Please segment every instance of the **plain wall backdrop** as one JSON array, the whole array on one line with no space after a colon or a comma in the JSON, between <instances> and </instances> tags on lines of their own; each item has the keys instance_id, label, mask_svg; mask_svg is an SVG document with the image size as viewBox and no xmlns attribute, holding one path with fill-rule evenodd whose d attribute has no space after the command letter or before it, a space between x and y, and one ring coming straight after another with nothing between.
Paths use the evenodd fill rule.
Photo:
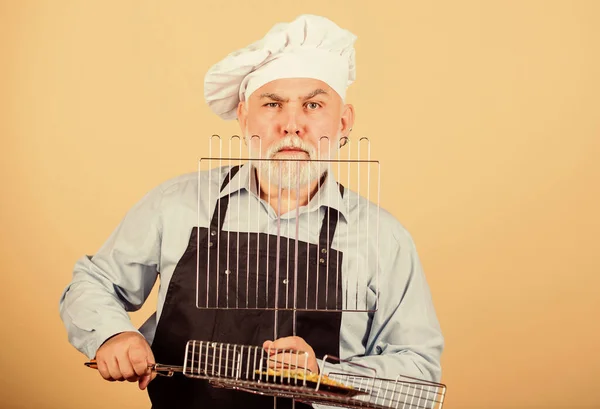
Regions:
<instances>
[{"instance_id":1,"label":"plain wall backdrop","mask_svg":"<svg viewBox=\"0 0 600 409\"><path fill-rule=\"evenodd\" d=\"M104 382L98 373L82 366L86 358L69 345L57 304L78 257L96 252L132 205L163 180L197 169L197 159L207 155L210 134L231 135L239 132L236 122L225 123L210 112L203 99L203 77L208 68L227 54L262 37L276 22L290 21L302 13L322 14L357 35L357 82L348 90L348 100L356 106L357 118L352 136L372 139L372 158L382 161L381 204L405 225L415 239L446 340L442 380L448 387L445 408L600 408L600 256L600 24L600 1L492 1L238 1L1 1L0 2L0 173L2 190L0 204L2 338L0 352L0 408L149 408L147 393L138 391L137 384ZM154 311L155 291L142 310L131 315L138 326Z\"/></svg>"}]
</instances>

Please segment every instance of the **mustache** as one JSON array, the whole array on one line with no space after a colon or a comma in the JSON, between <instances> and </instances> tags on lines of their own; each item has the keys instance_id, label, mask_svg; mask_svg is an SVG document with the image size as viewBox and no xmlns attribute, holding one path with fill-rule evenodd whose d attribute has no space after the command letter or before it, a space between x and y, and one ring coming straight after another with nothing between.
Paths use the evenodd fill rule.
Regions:
<instances>
[{"instance_id":1,"label":"mustache","mask_svg":"<svg viewBox=\"0 0 600 409\"><path fill-rule=\"evenodd\" d=\"M266 158L272 158L276 154L281 151L285 149L293 148L301 150L308 154L310 159L314 159L317 155L316 149L312 146L306 143L300 138L296 136L289 136L284 138L270 146L266 154Z\"/></svg>"}]
</instances>

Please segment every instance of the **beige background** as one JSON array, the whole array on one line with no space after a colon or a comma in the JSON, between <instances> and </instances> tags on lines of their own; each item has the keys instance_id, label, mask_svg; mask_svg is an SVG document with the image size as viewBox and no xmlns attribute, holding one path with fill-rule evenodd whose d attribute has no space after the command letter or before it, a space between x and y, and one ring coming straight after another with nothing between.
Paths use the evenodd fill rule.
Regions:
<instances>
[{"instance_id":1,"label":"beige background","mask_svg":"<svg viewBox=\"0 0 600 409\"><path fill-rule=\"evenodd\" d=\"M230 135L238 131L235 122L224 123L210 113L202 98L202 78L207 68L227 53L259 38L277 21L288 21L305 12L325 15L357 34L358 80L348 91L358 113L353 135L372 138L372 156L382 161L382 205L394 213L415 237L446 339L443 380L448 386L445 408L600 408L600 257L600 96L600 2L594 1L280 1L4 1L0 3L0 92L1 262L3 273L1 288L0 408L149 408L147 396L135 384L106 382L82 364L86 358L70 346L58 314L58 300L78 256L96 251L125 213L147 191L169 177L196 169L196 159L208 153L209 134ZM148 305L131 317L138 325L153 311L154 293Z\"/></svg>"}]
</instances>

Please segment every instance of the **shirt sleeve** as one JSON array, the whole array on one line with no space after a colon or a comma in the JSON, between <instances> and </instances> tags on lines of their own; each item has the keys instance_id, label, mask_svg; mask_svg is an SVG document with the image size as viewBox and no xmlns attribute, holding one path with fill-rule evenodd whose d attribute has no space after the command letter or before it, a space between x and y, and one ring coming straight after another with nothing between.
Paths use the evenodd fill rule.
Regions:
<instances>
[{"instance_id":1,"label":"shirt sleeve","mask_svg":"<svg viewBox=\"0 0 600 409\"><path fill-rule=\"evenodd\" d=\"M366 341L366 352L364 356L353 357L340 363L317 361L325 374L337 371L393 380L407 381L406 376L429 382L441 382L441 356L444 345L444 340L434 307L429 287L412 238L406 232L394 234L395 244L389 260L382 260L382 266L378 309L373 315L370 329ZM429 398L424 399L423 408L435 405L435 387L421 386L425 393L429 393ZM329 407L324 405L313 405L320 409Z\"/></svg>"},{"instance_id":2,"label":"shirt sleeve","mask_svg":"<svg viewBox=\"0 0 600 409\"><path fill-rule=\"evenodd\" d=\"M103 342L115 334L126 331L140 332L132 324L128 312L138 310L144 303L156 282L160 257L161 223L160 213L161 191L157 188L149 193L129 211L108 239L95 255L82 257L75 264L71 280L62 293L59 303L60 316L67 330L69 342L78 350L92 359Z\"/></svg>"}]
</instances>

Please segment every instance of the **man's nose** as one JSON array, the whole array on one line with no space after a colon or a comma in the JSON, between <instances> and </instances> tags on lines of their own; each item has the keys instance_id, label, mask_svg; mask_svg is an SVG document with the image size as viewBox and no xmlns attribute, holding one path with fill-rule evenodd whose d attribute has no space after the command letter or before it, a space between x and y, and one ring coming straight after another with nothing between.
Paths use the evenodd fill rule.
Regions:
<instances>
[{"instance_id":1,"label":"man's nose","mask_svg":"<svg viewBox=\"0 0 600 409\"><path fill-rule=\"evenodd\" d=\"M298 109L294 107L289 107L286 110L284 120L284 132L287 134L294 134L298 136L301 136L303 125L302 112L298 112Z\"/></svg>"}]
</instances>

